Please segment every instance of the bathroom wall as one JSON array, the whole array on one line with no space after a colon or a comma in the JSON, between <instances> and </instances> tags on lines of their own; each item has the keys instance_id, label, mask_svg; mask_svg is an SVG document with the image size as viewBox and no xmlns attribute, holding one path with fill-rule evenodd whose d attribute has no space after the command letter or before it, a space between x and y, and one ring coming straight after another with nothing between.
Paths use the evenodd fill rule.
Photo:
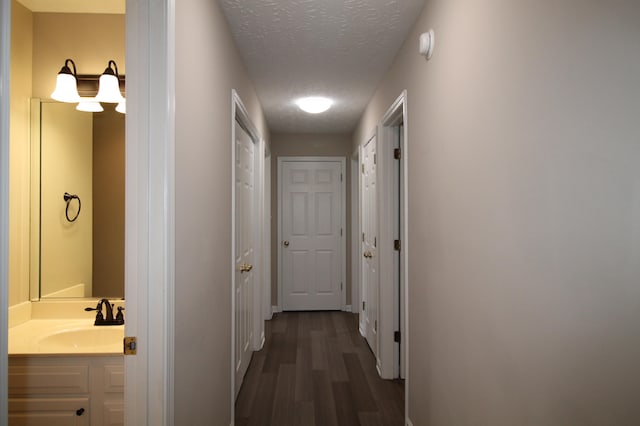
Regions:
<instances>
[{"instance_id":1,"label":"bathroom wall","mask_svg":"<svg viewBox=\"0 0 640 426\"><path fill-rule=\"evenodd\" d=\"M55 87L57 74L67 58L73 59L76 65L78 74L102 74L110 58L116 61L120 75L125 73L125 15L115 14L76 14L54 13L34 13L33 42L33 96L38 98L49 99L52 92Z\"/></svg>"},{"instance_id":2,"label":"bathroom wall","mask_svg":"<svg viewBox=\"0 0 640 426\"><path fill-rule=\"evenodd\" d=\"M14 0L11 4L12 9L11 32L10 97L10 141L9 234L9 292L8 305L12 306L29 300L29 236L30 174L30 109L32 66L32 41L33 13Z\"/></svg>"},{"instance_id":3,"label":"bathroom wall","mask_svg":"<svg viewBox=\"0 0 640 426\"><path fill-rule=\"evenodd\" d=\"M556 2L489 0L427 0L426 7L368 106L353 140L361 145L402 89L408 89L409 285L409 415L414 425L639 425L640 359L640 157L640 3L633 1L586 2L578 0ZM435 31L435 51L430 62L418 54L418 36L432 27Z\"/></svg>"},{"instance_id":4,"label":"bathroom wall","mask_svg":"<svg viewBox=\"0 0 640 426\"><path fill-rule=\"evenodd\" d=\"M124 250L125 166L125 115L115 111L113 106L106 105L104 112L93 114L93 232L92 240L93 266L92 290L94 295L121 298L124 294Z\"/></svg>"},{"instance_id":5,"label":"bathroom wall","mask_svg":"<svg viewBox=\"0 0 640 426\"><path fill-rule=\"evenodd\" d=\"M101 74L110 58L118 63L120 72L125 73L125 15L34 13L16 1L12 0L11 96L10 129L10 229L9 307L29 300L29 251L30 155L30 97L48 99L55 86L55 79L66 58L74 59L79 74Z\"/></svg>"},{"instance_id":6,"label":"bathroom wall","mask_svg":"<svg viewBox=\"0 0 640 426\"><path fill-rule=\"evenodd\" d=\"M236 89L262 137L269 141L269 133L253 86L237 50L218 2L207 0L176 1L176 60L175 185L175 244L175 360L174 419L185 425L229 425L231 408L231 283L232 195L231 167L232 89Z\"/></svg>"},{"instance_id":7,"label":"bathroom wall","mask_svg":"<svg viewBox=\"0 0 640 426\"><path fill-rule=\"evenodd\" d=\"M271 294L272 306L278 306L278 249L280 241L278 239L278 160L278 156L307 156L312 157L331 156L346 157L345 168L346 202L346 223L345 227L346 241L346 252L345 259L347 268L346 287L347 305L351 304L351 234L350 230L351 222L351 182L349 158L353 152L351 135L341 134L273 134L271 146L272 177L271 184L271 248L272 252L271 261L271 276L272 290Z\"/></svg>"}]
</instances>

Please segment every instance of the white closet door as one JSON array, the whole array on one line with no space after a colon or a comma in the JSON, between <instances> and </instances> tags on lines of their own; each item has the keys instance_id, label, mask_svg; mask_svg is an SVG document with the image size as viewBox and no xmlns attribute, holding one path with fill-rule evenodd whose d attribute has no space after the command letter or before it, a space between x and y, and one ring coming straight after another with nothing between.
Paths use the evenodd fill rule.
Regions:
<instances>
[{"instance_id":1,"label":"white closet door","mask_svg":"<svg viewBox=\"0 0 640 426\"><path fill-rule=\"evenodd\" d=\"M341 181L342 163L338 161L284 161L282 165L280 180L281 188L282 246L282 274L283 310L341 310L342 299L341 286L342 262L341 243L342 222L342 186Z\"/></svg>"}]
</instances>

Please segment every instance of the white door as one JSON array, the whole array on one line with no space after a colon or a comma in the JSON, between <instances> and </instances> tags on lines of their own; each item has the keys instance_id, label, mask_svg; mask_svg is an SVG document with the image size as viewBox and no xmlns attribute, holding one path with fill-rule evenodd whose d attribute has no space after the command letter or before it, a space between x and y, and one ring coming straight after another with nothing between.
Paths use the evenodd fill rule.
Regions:
<instances>
[{"instance_id":1,"label":"white door","mask_svg":"<svg viewBox=\"0 0 640 426\"><path fill-rule=\"evenodd\" d=\"M379 292L378 285L379 281L378 272L377 241L377 197L376 174L376 138L374 137L363 147L362 160L362 228L363 232L362 239L362 279L363 309L365 336L370 347L374 354L378 354L378 298Z\"/></svg>"},{"instance_id":2,"label":"white door","mask_svg":"<svg viewBox=\"0 0 640 426\"><path fill-rule=\"evenodd\" d=\"M281 249L282 257L281 268L283 303L282 310L341 310L342 298L342 227L342 161L282 161L280 175L281 199Z\"/></svg>"},{"instance_id":3,"label":"white door","mask_svg":"<svg viewBox=\"0 0 640 426\"><path fill-rule=\"evenodd\" d=\"M235 144L236 155L235 174L235 219L236 223L235 232L235 338L235 394L237 395L252 356L254 297L254 274L253 270L255 251L255 233L254 226L255 204L254 171L254 144L245 130L236 121L235 130L236 139Z\"/></svg>"}]
</instances>

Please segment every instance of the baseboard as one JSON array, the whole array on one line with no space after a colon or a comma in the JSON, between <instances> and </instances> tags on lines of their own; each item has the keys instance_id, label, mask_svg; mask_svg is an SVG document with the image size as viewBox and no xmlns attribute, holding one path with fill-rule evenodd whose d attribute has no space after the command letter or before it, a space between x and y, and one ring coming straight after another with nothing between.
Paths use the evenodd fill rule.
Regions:
<instances>
[{"instance_id":1,"label":"baseboard","mask_svg":"<svg viewBox=\"0 0 640 426\"><path fill-rule=\"evenodd\" d=\"M411 420L407 417L406 420L406 426L413 426L413 424Z\"/></svg>"},{"instance_id":2,"label":"baseboard","mask_svg":"<svg viewBox=\"0 0 640 426\"><path fill-rule=\"evenodd\" d=\"M281 308L278 306L272 306L272 315L276 313L280 313L281 312Z\"/></svg>"},{"instance_id":3,"label":"baseboard","mask_svg":"<svg viewBox=\"0 0 640 426\"><path fill-rule=\"evenodd\" d=\"M265 337L264 330L261 334L261 336L260 345L258 350L262 350L264 346L265 342Z\"/></svg>"},{"instance_id":4,"label":"baseboard","mask_svg":"<svg viewBox=\"0 0 640 426\"><path fill-rule=\"evenodd\" d=\"M352 312L352 305L345 305L345 307L343 309L344 312Z\"/></svg>"},{"instance_id":5,"label":"baseboard","mask_svg":"<svg viewBox=\"0 0 640 426\"><path fill-rule=\"evenodd\" d=\"M359 331L362 337L366 337L365 331L360 327L359 326Z\"/></svg>"}]
</instances>

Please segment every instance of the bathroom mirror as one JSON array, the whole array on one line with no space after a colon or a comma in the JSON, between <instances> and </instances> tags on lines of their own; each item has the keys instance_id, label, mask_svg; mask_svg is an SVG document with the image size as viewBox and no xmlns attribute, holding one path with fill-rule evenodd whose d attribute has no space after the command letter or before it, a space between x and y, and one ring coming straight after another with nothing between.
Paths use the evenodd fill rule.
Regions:
<instances>
[{"instance_id":1,"label":"bathroom mirror","mask_svg":"<svg viewBox=\"0 0 640 426\"><path fill-rule=\"evenodd\" d=\"M94 297L124 298L124 190L125 186L124 165L125 117L114 109L115 105L103 104L104 112L92 113L77 111L74 104L34 99L31 105L31 216L30 295L32 301L51 298Z\"/></svg>"}]
</instances>

